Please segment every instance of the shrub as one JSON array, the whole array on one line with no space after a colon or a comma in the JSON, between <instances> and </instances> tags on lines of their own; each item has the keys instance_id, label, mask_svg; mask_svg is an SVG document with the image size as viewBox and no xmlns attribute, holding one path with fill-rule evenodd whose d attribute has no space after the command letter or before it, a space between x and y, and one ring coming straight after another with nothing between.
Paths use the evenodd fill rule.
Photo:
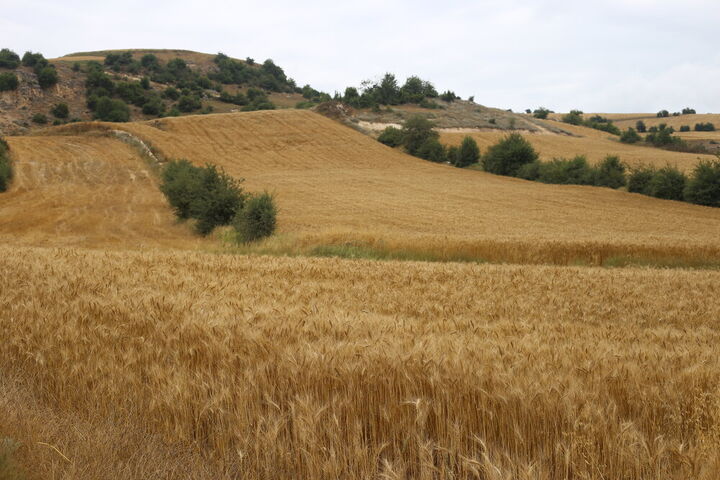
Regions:
<instances>
[{"instance_id":1,"label":"shrub","mask_svg":"<svg viewBox=\"0 0 720 480\"><path fill-rule=\"evenodd\" d=\"M537 171L535 180L545 183L556 184L593 185L594 181L595 171L588 163L586 157L579 155L570 160L562 159L554 159L549 162L537 162L539 167ZM529 167L521 170L527 177L534 167Z\"/></svg>"},{"instance_id":2,"label":"shrub","mask_svg":"<svg viewBox=\"0 0 720 480\"><path fill-rule=\"evenodd\" d=\"M621 134L620 139L621 142L631 144L636 143L642 139L640 135L636 132L637 131L630 126L626 131Z\"/></svg>"},{"instance_id":3,"label":"shrub","mask_svg":"<svg viewBox=\"0 0 720 480\"><path fill-rule=\"evenodd\" d=\"M199 98L195 96L183 95L178 100L177 108L182 112L188 113L197 110L201 108L201 102Z\"/></svg>"},{"instance_id":4,"label":"shrub","mask_svg":"<svg viewBox=\"0 0 720 480\"><path fill-rule=\"evenodd\" d=\"M640 120L636 122L636 130L640 133L646 133L647 129L646 124L641 120Z\"/></svg>"},{"instance_id":5,"label":"shrub","mask_svg":"<svg viewBox=\"0 0 720 480\"><path fill-rule=\"evenodd\" d=\"M269 236L274 233L276 226L277 207L275 206L274 197L270 194L266 192L258 195L252 195L246 199L244 205L237 213L233 221L233 225L237 234L238 241L245 243L252 242Z\"/></svg>"},{"instance_id":6,"label":"shrub","mask_svg":"<svg viewBox=\"0 0 720 480\"><path fill-rule=\"evenodd\" d=\"M163 96L171 100L178 100L180 97L180 93L176 88L171 86L166 88L163 93Z\"/></svg>"},{"instance_id":7,"label":"shrub","mask_svg":"<svg viewBox=\"0 0 720 480\"><path fill-rule=\"evenodd\" d=\"M434 101L424 98L419 104L420 108L435 109L442 109L445 107L443 107Z\"/></svg>"},{"instance_id":8,"label":"shrub","mask_svg":"<svg viewBox=\"0 0 720 480\"><path fill-rule=\"evenodd\" d=\"M47 116L41 113L37 113L33 115L32 120L34 123L41 124L47 124L48 121Z\"/></svg>"},{"instance_id":9,"label":"shrub","mask_svg":"<svg viewBox=\"0 0 720 480\"><path fill-rule=\"evenodd\" d=\"M616 189L625 185L626 183L626 178L625 174L626 168L617 156L607 156L596 168L594 182L595 186L602 186Z\"/></svg>"},{"instance_id":10,"label":"shrub","mask_svg":"<svg viewBox=\"0 0 720 480\"><path fill-rule=\"evenodd\" d=\"M684 125L680 127L679 131L682 132L690 132L691 130L690 126L688 125Z\"/></svg>"},{"instance_id":11,"label":"shrub","mask_svg":"<svg viewBox=\"0 0 720 480\"><path fill-rule=\"evenodd\" d=\"M67 118L69 115L69 108L67 104L65 103L61 103L57 104L52 108L51 113L57 118Z\"/></svg>"},{"instance_id":12,"label":"shrub","mask_svg":"<svg viewBox=\"0 0 720 480\"><path fill-rule=\"evenodd\" d=\"M106 96L97 99L94 106L94 110L95 118L103 121L116 122L125 122L129 121L130 115L129 107L123 100L117 99L112 99Z\"/></svg>"},{"instance_id":13,"label":"shrub","mask_svg":"<svg viewBox=\"0 0 720 480\"><path fill-rule=\"evenodd\" d=\"M549 109L542 107L540 107L535 110L532 113L535 118L542 119L547 119L549 114L552 113Z\"/></svg>"},{"instance_id":14,"label":"shrub","mask_svg":"<svg viewBox=\"0 0 720 480\"><path fill-rule=\"evenodd\" d=\"M667 166L656 171L653 176L648 185L648 189L647 193L653 197L672 200L683 200L686 181L686 176L675 167Z\"/></svg>"},{"instance_id":15,"label":"shrub","mask_svg":"<svg viewBox=\"0 0 720 480\"><path fill-rule=\"evenodd\" d=\"M74 62L71 68L73 72L80 72L81 68L81 66L79 62Z\"/></svg>"},{"instance_id":16,"label":"shrub","mask_svg":"<svg viewBox=\"0 0 720 480\"><path fill-rule=\"evenodd\" d=\"M13 177L13 166L9 154L9 145L0 137L0 192L6 191Z\"/></svg>"},{"instance_id":17,"label":"shrub","mask_svg":"<svg viewBox=\"0 0 720 480\"><path fill-rule=\"evenodd\" d=\"M418 152L424 145L426 152L429 146L428 140L438 140L439 134L433 130L434 124L427 119L416 114L405 121L401 132L404 146L409 154L419 156Z\"/></svg>"},{"instance_id":18,"label":"shrub","mask_svg":"<svg viewBox=\"0 0 720 480\"><path fill-rule=\"evenodd\" d=\"M650 183L656 172L656 168L649 166L640 166L631 169L629 176L628 174L627 183L628 191L634 193L638 193L646 195L650 195Z\"/></svg>"},{"instance_id":19,"label":"shrub","mask_svg":"<svg viewBox=\"0 0 720 480\"><path fill-rule=\"evenodd\" d=\"M0 73L0 92L7 91L16 90L19 85L19 81L17 76L13 73Z\"/></svg>"},{"instance_id":20,"label":"shrub","mask_svg":"<svg viewBox=\"0 0 720 480\"><path fill-rule=\"evenodd\" d=\"M165 195L178 216L183 219L192 218L197 219L195 230L202 235L208 235L216 226L229 224L243 206L245 197L238 181L212 165L208 164L204 167L195 167L186 160L171 161L162 172L161 190Z\"/></svg>"},{"instance_id":21,"label":"shrub","mask_svg":"<svg viewBox=\"0 0 720 480\"><path fill-rule=\"evenodd\" d=\"M514 133L507 136L494 145L489 148L483 158L483 166L485 170L491 173L502 175L516 176L519 170L523 165L531 163L539 159L538 153L533 149L532 145L519 134Z\"/></svg>"},{"instance_id":22,"label":"shrub","mask_svg":"<svg viewBox=\"0 0 720 480\"><path fill-rule=\"evenodd\" d=\"M444 101L448 102L452 102L461 98L452 91L448 90L441 94L439 98Z\"/></svg>"},{"instance_id":23,"label":"shrub","mask_svg":"<svg viewBox=\"0 0 720 480\"><path fill-rule=\"evenodd\" d=\"M662 110L658 112L656 116L659 118L665 118L669 117L670 113L666 110Z\"/></svg>"},{"instance_id":24,"label":"shrub","mask_svg":"<svg viewBox=\"0 0 720 480\"><path fill-rule=\"evenodd\" d=\"M579 110L571 110L571 112L563 116L561 119L562 122L574 125L581 125L583 122L583 112Z\"/></svg>"},{"instance_id":25,"label":"shrub","mask_svg":"<svg viewBox=\"0 0 720 480\"><path fill-rule=\"evenodd\" d=\"M477 163L480 158L480 150L475 140L469 136L465 136L455 157L448 159L456 166L462 168Z\"/></svg>"},{"instance_id":26,"label":"shrub","mask_svg":"<svg viewBox=\"0 0 720 480\"><path fill-rule=\"evenodd\" d=\"M13 69L17 68L20 64L20 57L13 51L4 47L0 52L0 68L4 68Z\"/></svg>"},{"instance_id":27,"label":"shrub","mask_svg":"<svg viewBox=\"0 0 720 480\"><path fill-rule=\"evenodd\" d=\"M395 127L390 126L385 128L378 137L378 141L390 147L394 148L399 146L403 144L403 134L402 130Z\"/></svg>"},{"instance_id":28,"label":"shrub","mask_svg":"<svg viewBox=\"0 0 720 480\"><path fill-rule=\"evenodd\" d=\"M696 110L688 107L687 107L683 109L682 112L683 115L690 114L696 114Z\"/></svg>"},{"instance_id":29,"label":"shrub","mask_svg":"<svg viewBox=\"0 0 720 480\"><path fill-rule=\"evenodd\" d=\"M718 160L706 161L700 161L696 166L691 177L687 182L684 192L684 199L689 202L701 205L716 207L720 207L720 156Z\"/></svg>"},{"instance_id":30,"label":"shrub","mask_svg":"<svg viewBox=\"0 0 720 480\"><path fill-rule=\"evenodd\" d=\"M142 109L142 113L146 115L161 115L165 110L165 106L163 102L157 97L153 97L143 104Z\"/></svg>"},{"instance_id":31,"label":"shrub","mask_svg":"<svg viewBox=\"0 0 720 480\"><path fill-rule=\"evenodd\" d=\"M709 123L697 123L694 128L695 131L715 131L715 127L713 123L707 122Z\"/></svg>"},{"instance_id":32,"label":"shrub","mask_svg":"<svg viewBox=\"0 0 720 480\"><path fill-rule=\"evenodd\" d=\"M445 162L447 159L445 148L439 141L437 138L430 137L426 139L417 150L416 155L421 158L438 163Z\"/></svg>"},{"instance_id":33,"label":"shrub","mask_svg":"<svg viewBox=\"0 0 720 480\"><path fill-rule=\"evenodd\" d=\"M43 89L48 88L54 85L58 82L58 76L57 72L55 68L51 66L46 66L39 70L37 74L38 82Z\"/></svg>"},{"instance_id":34,"label":"shrub","mask_svg":"<svg viewBox=\"0 0 720 480\"><path fill-rule=\"evenodd\" d=\"M46 59L44 57L41 53L33 53L30 51L26 51L23 56L21 61L23 66L34 67L38 64L42 64L47 63Z\"/></svg>"}]
</instances>

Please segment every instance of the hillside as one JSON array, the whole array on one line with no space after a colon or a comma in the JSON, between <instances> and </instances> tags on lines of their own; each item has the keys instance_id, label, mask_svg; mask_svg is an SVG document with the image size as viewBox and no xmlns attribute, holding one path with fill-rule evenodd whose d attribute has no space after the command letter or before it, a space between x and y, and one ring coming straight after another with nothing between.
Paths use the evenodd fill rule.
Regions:
<instances>
[{"instance_id":1,"label":"hillside","mask_svg":"<svg viewBox=\"0 0 720 480\"><path fill-rule=\"evenodd\" d=\"M156 178L134 149L116 139L96 136L35 136L31 137L9 137L8 141L15 160L16 175L9 191L0 195L0 241L5 244L27 244L49 246L77 246L125 248L198 246L199 242L187 226L178 225L163 196L159 191Z\"/></svg>"},{"instance_id":2,"label":"hillside","mask_svg":"<svg viewBox=\"0 0 720 480\"><path fill-rule=\"evenodd\" d=\"M198 164L215 162L237 178L245 178L247 189L275 191L280 208L279 231L292 237L291 243L313 245L381 245L385 248L431 250L453 256L514 261L566 262L579 257L591 262L622 254L661 256L694 255L717 257L720 246L720 212L714 209L667 201L601 188L546 185L434 164L394 151L366 136L310 111L285 111L195 116L126 124L95 124L61 127L58 133L70 133L79 129L121 128L148 142L155 151L168 158L186 158Z\"/></svg>"}]
</instances>

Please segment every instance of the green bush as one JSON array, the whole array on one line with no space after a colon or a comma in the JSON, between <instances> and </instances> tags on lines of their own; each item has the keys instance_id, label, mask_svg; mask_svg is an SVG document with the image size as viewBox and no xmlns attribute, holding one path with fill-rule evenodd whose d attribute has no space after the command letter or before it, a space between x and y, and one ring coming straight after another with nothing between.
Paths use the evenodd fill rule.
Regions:
<instances>
[{"instance_id":1,"label":"green bush","mask_svg":"<svg viewBox=\"0 0 720 480\"><path fill-rule=\"evenodd\" d=\"M159 97L151 97L147 102L142 105L142 113L146 115L160 115L164 113L165 109L165 105Z\"/></svg>"},{"instance_id":2,"label":"green bush","mask_svg":"<svg viewBox=\"0 0 720 480\"><path fill-rule=\"evenodd\" d=\"M573 125L581 125L583 122L583 112L579 110L571 110L571 112L567 114L562 116L561 121Z\"/></svg>"},{"instance_id":3,"label":"green bush","mask_svg":"<svg viewBox=\"0 0 720 480\"><path fill-rule=\"evenodd\" d=\"M709 122L705 123L697 123L694 128L695 131L715 131L715 127L713 123Z\"/></svg>"},{"instance_id":4,"label":"green bush","mask_svg":"<svg viewBox=\"0 0 720 480\"><path fill-rule=\"evenodd\" d=\"M628 191L634 193L638 193L646 195L650 195L650 184L657 170L653 167L649 166L640 166L631 169L629 176L628 174L627 183Z\"/></svg>"},{"instance_id":5,"label":"green bush","mask_svg":"<svg viewBox=\"0 0 720 480\"><path fill-rule=\"evenodd\" d=\"M679 131L682 132L690 132L691 130L690 126L688 125L684 125L680 127Z\"/></svg>"},{"instance_id":6,"label":"green bush","mask_svg":"<svg viewBox=\"0 0 720 480\"><path fill-rule=\"evenodd\" d=\"M9 147L4 139L0 138L0 192L6 191L13 177L13 166L9 154Z\"/></svg>"},{"instance_id":7,"label":"green bush","mask_svg":"<svg viewBox=\"0 0 720 480\"><path fill-rule=\"evenodd\" d=\"M130 118L130 111L128 105L123 101L119 99L112 99L106 96L97 99L94 103L94 115L96 119L104 121L115 122L127 122Z\"/></svg>"},{"instance_id":8,"label":"green bush","mask_svg":"<svg viewBox=\"0 0 720 480\"><path fill-rule=\"evenodd\" d=\"M177 108L182 112L188 113L197 110L201 108L201 102L199 98L195 96L187 95L182 95L178 101Z\"/></svg>"},{"instance_id":9,"label":"green bush","mask_svg":"<svg viewBox=\"0 0 720 480\"><path fill-rule=\"evenodd\" d=\"M579 155L570 160L562 159L554 159L549 162L537 162L539 166L536 180L545 183L553 184L594 185L595 170L588 164L586 157ZM534 167L530 167L521 170L526 176L529 170Z\"/></svg>"},{"instance_id":10,"label":"green bush","mask_svg":"<svg viewBox=\"0 0 720 480\"><path fill-rule=\"evenodd\" d=\"M611 156L609 155L595 168L594 185L612 188L616 189L626 185L626 168L617 156Z\"/></svg>"},{"instance_id":11,"label":"green bush","mask_svg":"<svg viewBox=\"0 0 720 480\"><path fill-rule=\"evenodd\" d=\"M394 148L399 146L403 144L403 134L402 130L395 127L390 126L385 128L378 137L378 141L390 147Z\"/></svg>"},{"instance_id":12,"label":"green bush","mask_svg":"<svg viewBox=\"0 0 720 480\"><path fill-rule=\"evenodd\" d=\"M673 200L683 200L685 185L687 180L685 175L676 168L670 166L666 166L656 171L653 176L648 185L648 194L654 197L659 198Z\"/></svg>"},{"instance_id":13,"label":"green bush","mask_svg":"<svg viewBox=\"0 0 720 480\"><path fill-rule=\"evenodd\" d=\"M57 104L52 108L51 113L57 118L68 118L69 114L69 108L67 104L65 103L61 103Z\"/></svg>"},{"instance_id":14,"label":"green bush","mask_svg":"<svg viewBox=\"0 0 720 480\"><path fill-rule=\"evenodd\" d=\"M656 116L659 118L666 118L670 116L669 112L666 110L662 110L658 112Z\"/></svg>"},{"instance_id":15,"label":"green bush","mask_svg":"<svg viewBox=\"0 0 720 480\"><path fill-rule=\"evenodd\" d=\"M407 118L403 125L402 131L403 144L409 154L419 156L419 150L424 146L427 151L428 140L438 140L439 134L433 129L435 125L426 118L418 115Z\"/></svg>"},{"instance_id":16,"label":"green bush","mask_svg":"<svg viewBox=\"0 0 720 480\"><path fill-rule=\"evenodd\" d=\"M445 162L447 159L445 147L441 144L437 138L430 137L424 141L416 152L416 156L423 159L438 163Z\"/></svg>"},{"instance_id":17,"label":"green bush","mask_svg":"<svg viewBox=\"0 0 720 480\"><path fill-rule=\"evenodd\" d=\"M45 89L57 84L58 80L58 76L57 72L55 68L51 66L47 66L39 70L37 74L38 82L41 88Z\"/></svg>"},{"instance_id":18,"label":"green bush","mask_svg":"<svg viewBox=\"0 0 720 480\"><path fill-rule=\"evenodd\" d=\"M15 69L20 65L20 57L13 51L4 47L0 52L0 68Z\"/></svg>"},{"instance_id":19,"label":"green bush","mask_svg":"<svg viewBox=\"0 0 720 480\"><path fill-rule=\"evenodd\" d=\"M452 102L461 98L452 91L448 90L440 94L439 98L444 101L448 102Z\"/></svg>"},{"instance_id":20,"label":"green bush","mask_svg":"<svg viewBox=\"0 0 720 480\"><path fill-rule=\"evenodd\" d=\"M494 145L489 148L482 159L484 169L493 174L516 176L519 170L522 166L536 161L539 157L538 153L533 149L532 145L519 134L514 133L507 136Z\"/></svg>"},{"instance_id":21,"label":"green bush","mask_svg":"<svg viewBox=\"0 0 720 480\"><path fill-rule=\"evenodd\" d=\"M641 120L640 120L636 122L636 130L640 133L645 133L647 132L647 128L645 123Z\"/></svg>"},{"instance_id":22,"label":"green bush","mask_svg":"<svg viewBox=\"0 0 720 480\"><path fill-rule=\"evenodd\" d=\"M639 142L642 138L637 132L636 130L631 127L629 127L626 131L621 133L620 140L623 143L633 144Z\"/></svg>"},{"instance_id":23,"label":"green bush","mask_svg":"<svg viewBox=\"0 0 720 480\"><path fill-rule=\"evenodd\" d=\"M469 136L465 136L462 142L455 157L450 157L449 160L457 167L463 168L478 162L480 158L480 150L475 140Z\"/></svg>"},{"instance_id":24,"label":"green bush","mask_svg":"<svg viewBox=\"0 0 720 480\"><path fill-rule=\"evenodd\" d=\"M552 113L549 109L542 107L540 107L535 110L532 113L535 118L542 119L547 119L549 114Z\"/></svg>"},{"instance_id":25,"label":"green bush","mask_svg":"<svg viewBox=\"0 0 720 480\"><path fill-rule=\"evenodd\" d=\"M274 233L276 226L277 209L275 205L274 198L271 194L266 192L258 195L252 195L245 201L243 206L237 213L233 221L233 225L237 234L238 241L245 243L252 242L271 235Z\"/></svg>"},{"instance_id":26,"label":"green bush","mask_svg":"<svg viewBox=\"0 0 720 480\"><path fill-rule=\"evenodd\" d=\"M21 61L23 66L31 67L35 67L38 63L42 64L47 62L43 55L40 53L33 53L30 51L26 51L23 56Z\"/></svg>"},{"instance_id":27,"label":"green bush","mask_svg":"<svg viewBox=\"0 0 720 480\"><path fill-rule=\"evenodd\" d=\"M37 113L32 116L32 120L34 123L41 124L47 124L48 122L47 116L41 113Z\"/></svg>"},{"instance_id":28,"label":"green bush","mask_svg":"<svg viewBox=\"0 0 720 480\"><path fill-rule=\"evenodd\" d=\"M720 156L717 160L708 161L704 160L699 162L696 166L691 177L687 182L684 192L684 199L689 202L696 204L715 207L720 207Z\"/></svg>"},{"instance_id":29,"label":"green bush","mask_svg":"<svg viewBox=\"0 0 720 480\"><path fill-rule=\"evenodd\" d=\"M171 161L164 169L162 173L161 190L165 195L178 216L182 219L193 218L197 220L195 227L197 232L203 235L209 234L216 226L229 224L243 206L245 196L238 181L212 165L208 164L204 167L196 167L186 160Z\"/></svg>"},{"instance_id":30,"label":"green bush","mask_svg":"<svg viewBox=\"0 0 720 480\"><path fill-rule=\"evenodd\" d=\"M7 73L0 73L0 92L5 91L9 91L18 89L19 83L18 76L13 73L5 72Z\"/></svg>"}]
</instances>

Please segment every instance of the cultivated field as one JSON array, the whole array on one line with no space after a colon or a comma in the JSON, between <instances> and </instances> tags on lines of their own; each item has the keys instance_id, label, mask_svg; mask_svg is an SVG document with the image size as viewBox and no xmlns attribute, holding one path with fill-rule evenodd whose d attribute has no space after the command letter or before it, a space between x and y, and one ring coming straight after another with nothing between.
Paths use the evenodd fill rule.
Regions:
<instances>
[{"instance_id":1,"label":"cultivated field","mask_svg":"<svg viewBox=\"0 0 720 480\"><path fill-rule=\"evenodd\" d=\"M178 225L163 196L158 190L156 178L134 149L115 139L96 136L43 136L39 137L9 137L8 141L15 159L16 177L9 191L0 195L0 241L5 244L59 245L102 247L191 247L200 244L187 226Z\"/></svg>"},{"instance_id":2,"label":"cultivated field","mask_svg":"<svg viewBox=\"0 0 720 480\"><path fill-rule=\"evenodd\" d=\"M605 132L585 127L576 126L554 121L536 121L540 124L562 129L573 135L563 135L546 132L522 133L540 154L543 160L551 160L555 158L571 158L577 155L585 155L590 163L600 162L608 155L616 155L629 166L652 165L663 167L669 164L675 166L684 171L691 171L700 159L715 159L715 156L676 152L638 145L629 145L619 142L618 137ZM463 138L467 135L473 136L483 151L505 136L508 132L487 130L479 132L442 132L441 137L442 143L459 145Z\"/></svg>"},{"instance_id":3,"label":"cultivated field","mask_svg":"<svg viewBox=\"0 0 720 480\"><path fill-rule=\"evenodd\" d=\"M276 478L641 479L716 479L720 474L720 385L718 272L382 262L230 256L193 253L110 252L2 246L0 250L0 275L1 380L0 434L23 443L15 457L39 479Z\"/></svg>"}]
</instances>

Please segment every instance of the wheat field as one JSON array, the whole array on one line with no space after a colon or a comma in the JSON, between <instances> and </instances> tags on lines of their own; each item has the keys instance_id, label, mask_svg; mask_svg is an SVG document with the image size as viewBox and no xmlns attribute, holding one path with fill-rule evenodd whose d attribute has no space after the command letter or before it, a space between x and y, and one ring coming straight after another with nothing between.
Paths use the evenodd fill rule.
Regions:
<instances>
[{"instance_id":1,"label":"wheat field","mask_svg":"<svg viewBox=\"0 0 720 480\"><path fill-rule=\"evenodd\" d=\"M180 252L120 252L2 246L0 252L2 270L13 274L0 276L1 384L0 433L22 443L17 460L32 467L32 479L262 478L595 479L716 479L720 473L720 358L717 354L720 273L699 271L474 265L233 256Z\"/></svg>"},{"instance_id":2,"label":"wheat field","mask_svg":"<svg viewBox=\"0 0 720 480\"><path fill-rule=\"evenodd\" d=\"M80 124L50 129L37 136L8 138L17 172L13 185L0 198L0 475L7 475L6 451L19 469L9 480L192 479L478 479L487 480L716 479L720 474L719 270L557 266L577 263L605 265L612 256L670 260L703 266L720 260L720 214L717 210L599 188L545 185L434 164L404 155L310 111L283 111L188 117L127 124ZM117 139L113 129L123 129L149 145L161 157L219 164L251 190L271 189L280 205L279 234L258 247L275 255L245 255L220 243L222 235L200 240L188 225L177 223L158 188L153 166L132 146ZM363 245L446 260L486 260L517 265L350 260L302 257L320 245Z\"/></svg>"}]
</instances>

